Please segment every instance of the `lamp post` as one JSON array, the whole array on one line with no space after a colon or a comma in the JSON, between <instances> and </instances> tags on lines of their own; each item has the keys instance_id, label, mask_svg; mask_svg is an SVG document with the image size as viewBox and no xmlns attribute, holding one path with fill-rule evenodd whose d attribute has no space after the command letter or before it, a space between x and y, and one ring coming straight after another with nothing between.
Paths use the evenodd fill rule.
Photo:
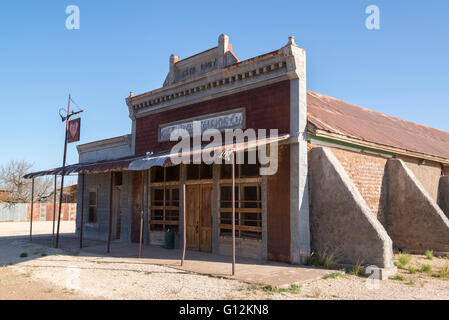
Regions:
<instances>
[{"instance_id":1,"label":"lamp post","mask_svg":"<svg viewBox=\"0 0 449 320\"><path fill-rule=\"evenodd\" d=\"M61 213L63 197L63 191L65 171L66 156L67 152L68 137L69 125L69 121L71 117L84 111L82 110L75 112L70 112L71 94L69 94L68 105L68 107L66 115L64 116L60 114L62 122L66 122L65 134L64 147L63 162L61 176L61 183L60 194L58 214L58 220L56 237L55 244L55 248L59 248L59 241L60 221Z\"/></svg>"}]
</instances>

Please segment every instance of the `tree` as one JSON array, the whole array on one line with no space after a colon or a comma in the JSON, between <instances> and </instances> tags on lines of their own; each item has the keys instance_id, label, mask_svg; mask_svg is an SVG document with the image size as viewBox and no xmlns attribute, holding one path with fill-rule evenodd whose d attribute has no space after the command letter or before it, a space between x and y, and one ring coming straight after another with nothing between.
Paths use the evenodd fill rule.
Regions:
<instances>
[{"instance_id":1,"label":"tree","mask_svg":"<svg viewBox=\"0 0 449 320\"><path fill-rule=\"evenodd\" d=\"M2 200L9 203L22 203L31 201L31 191L32 179L24 179L24 175L30 172L33 166L32 164L24 160L12 160L5 165L0 167L0 188L4 190L9 196ZM38 202L49 196L52 191L52 179L49 177L42 177L35 179L35 184L34 195L36 202Z\"/></svg>"}]
</instances>

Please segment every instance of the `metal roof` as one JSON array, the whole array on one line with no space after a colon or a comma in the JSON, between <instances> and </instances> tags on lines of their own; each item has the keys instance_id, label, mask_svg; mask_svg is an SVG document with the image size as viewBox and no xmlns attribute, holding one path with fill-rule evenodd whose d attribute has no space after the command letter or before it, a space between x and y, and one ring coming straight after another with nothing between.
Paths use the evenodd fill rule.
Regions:
<instances>
[{"instance_id":1,"label":"metal roof","mask_svg":"<svg viewBox=\"0 0 449 320\"><path fill-rule=\"evenodd\" d=\"M374 143L380 146L387 146L418 153L442 158L449 159L449 132L447 132L423 125L414 123L355 105L327 96L317 93L309 91L307 99L308 109L308 122L316 129L321 130L343 136L354 138L361 141L365 141Z\"/></svg>"},{"instance_id":2,"label":"metal roof","mask_svg":"<svg viewBox=\"0 0 449 320\"><path fill-rule=\"evenodd\" d=\"M66 166L64 171L64 175L68 175L72 173L100 173L112 171L122 171L126 170L137 171L146 170L154 166L169 166L173 165L172 161L172 157L191 156L200 153L209 154L213 152L217 153L219 151L220 156L231 149L236 152L245 150L249 150L272 143L287 140L289 136L287 133L286 135L246 141L239 141L233 144L225 145L217 145L213 146L207 145L197 149L188 150L181 153L170 153L170 151L161 152L156 154L149 154L146 156L130 157L113 160L108 160L96 162L74 164ZM53 169L31 173L24 176L25 179L32 179L43 176L52 175L62 175L62 167Z\"/></svg>"}]
</instances>

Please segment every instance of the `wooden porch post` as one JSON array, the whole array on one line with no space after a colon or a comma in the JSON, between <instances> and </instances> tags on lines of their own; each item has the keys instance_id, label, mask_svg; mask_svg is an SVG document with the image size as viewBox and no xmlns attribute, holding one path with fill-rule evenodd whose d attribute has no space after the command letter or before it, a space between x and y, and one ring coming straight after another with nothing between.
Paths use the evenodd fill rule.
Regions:
<instances>
[{"instance_id":1,"label":"wooden porch post","mask_svg":"<svg viewBox=\"0 0 449 320\"><path fill-rule=\"evenodd\" d=\"M144 187L145 181L145 171L142 171L142 186L141 205L140 224L140 233L139 246L139 250L138 257L141 258L142 256L143 237L144 217L144 211L145 203L144 199L145 195L145 185Z\"/></svg>"},{"instance_id":2,"label":"wooden porch post","mask_svg":"<svg viewBox=\"0 0 449 320\"><path fill-rule=\"evenodd\" d=\"M84 201L85 183L85 176L83 172L81 175L82 181L81 200L81 207L80 226L80 248L84 247L83 246L83 238L84 212Z\"/></svg>"},{"instance_id":3,"label":"wooden porch post","mask_svg":"<svg viewBox=\"0 0 449 320\"><path fill-rule=\"evenodd\" d=\"M55 226L56 208L57 190L57 174L55 174L54 189L54 194L53 216L53 223L52 234L54 238L55 232Z\"/></svg>"},{"instance_id":4,"label":"wooden porch post","mask_svg":"<svg viewBox=\"0 0 449 320\"><path fill-rule=\"evenodd\" d=\"M233 152L232 155L232 276L236 275L235 274L235 152Z\"/></svg>"},{"instance_id":5,"label":"wooden porch post","mask_svg":"<svg viewBox=\"0 0 449 320\"><path fill-rule=\"evenodd\" d=\"M185 265L184 264L186 248L186 188L185 179L182 179L183 200L183 244L182 253L181 266Z\"/></svg>"},{"instance_id":6,"label":"wooden porch post","mask_svg":"<svg viewBox=\"0 0 449 320\"><path fill-rule=\"evenodd\" d=\"M109 207L108 230L107 249L107 253L110 253L110 247L112 232L112 206L113 186L113 173L111 170L110 175L110 188L109 203Z\"/></svg>"},{"instance_id":7,"label":"wooden porch post","mask_svg":"<svg viewBox=\"0 0 449 320\"><path fill-rule=\"evenodd\" d=\"M34 202L34 184L35 180L33 177L32 182L32 188L31 201L30 218L30 241L32 241L32 232L33 220Z\"/></svg>"}]
</instances>

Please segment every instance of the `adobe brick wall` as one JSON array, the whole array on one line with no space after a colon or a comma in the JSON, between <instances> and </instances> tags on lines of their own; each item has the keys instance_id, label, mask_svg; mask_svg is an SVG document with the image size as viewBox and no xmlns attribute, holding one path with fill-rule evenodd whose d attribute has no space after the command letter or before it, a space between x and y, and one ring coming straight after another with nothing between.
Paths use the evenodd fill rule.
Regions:
<instances>
[{"instance_id":1,"label":"adobe brick wall","mask_svg":"<svg viewBox=\"0 0 449 320\"><path fill-rule=\"evenodd\" d=\"M330 148L345 170L348 175L355 185L364 199L371 211L383 225L384 222L385 212L385 206L383 182L384 172L387 159L379 156L359 153L335 148Z\"/></svg>"},{"instance_id":2,"label":"adobe brick wall","mask_svg":"<svg viewBox=\"0 0 449 320\"><path fill-rule=\"evenodd\" d=\"M383 225L385 221L385 204L384 195L385 191L382 186L383 184L384 172L387 159L379 156L364 154L336 148L328 148L333 153L345 170L346 173L357 188L371 211ZM310 167L310 150L319 146L308 143L309 157L309 169Z\"/></svg>"},{"instance_id":3,"label":"adobe brick wall","mask_svg":"<svg viewBox=\"0 0 449 320\"><path fill-rule=\"evenodd\" d=\"M289 80L238 93L237 93L195 104L146 116L141 118L136 119L136 155L142 155L149 151L155 152L168 150L175 144L171 142L158 143L158 126L163 124L208 114L226 111L238 108L244 108L246 117L246 128L263 129L279 129L279 133L290 133L290 82Z\"/></svg>"},{"instance_id":4,"label":"adobe brick wall","mask_svg":"<svg viewBox=\"0 0 449 320\"><path fill-rule=\"evenodd\" d=\"M438 204L439 206L443 211L448 218L449 216L449 176L447 175L443 175L445 176L441 176L439 185Z\"/></svg>"},{"instance_id":5,"label":"adobe brick wall","mask_svg":"<svg viewBox=\"0 0 449 320\"><path fill-rule=\"evenodd\" d=\"M329 148L341 164L350 178L356 186L372 212L385 227L386 206L385 169L388 158L379 156L336 148ZM438 189L441 173L441 166L437 163L428 161L423 166L418 159L402 156L398 156L414 174L418 180L429 194L433 201L437 201L438 197ZM318 146L308 143L308 151Z\"/></svg>"},{"instance_id":6,"label":"adobe brick wall","mask_svg":"<svg viewBox=\"0 0 449 320\"><path fill-rule=\"evenodd\" d=\"M402 156L398 156L398 159L401 159L413 173L418 180L424 188L429 194L432 199L436 202L438 198L438 193L439 181L442 173L442 169L440 164L435 162L427 161L423 166L420 159Z\"/></svg>"},{"instance_id":7,"label":"adobe brick wall","mask_svg":"<svg viewBox=\"0 0 449 320\"><path fill-rule=\"evenodd\" d=\"M351 264L361 263L365 265L373 264L386 269L393 269L392 250L392 242L381 223L376 219L354 184L338 160L329 148L316 147L310 153L310 172L309 177L312 192L311 197L310 223L311 239L311 245L313 250L318 253L334 254L338 263Z\"/></svg>"},{"instance_id":8,"label":"adobe brick wall","mask_svg":"<svg viewBox=\"0 0 449 320\"><path fill-rule=\"evenodd\" d=\"M387 161L386 174L388 182L388 194L387 201L388 205L387 224L386 228L393 241L394 247L405 251L422 253L426 250L432 250L445 253L449 252L449 221L441 209L431 197L419 181L414 175L411 169L400 159L391 159Z\"/></svg>"}]
</instances>

